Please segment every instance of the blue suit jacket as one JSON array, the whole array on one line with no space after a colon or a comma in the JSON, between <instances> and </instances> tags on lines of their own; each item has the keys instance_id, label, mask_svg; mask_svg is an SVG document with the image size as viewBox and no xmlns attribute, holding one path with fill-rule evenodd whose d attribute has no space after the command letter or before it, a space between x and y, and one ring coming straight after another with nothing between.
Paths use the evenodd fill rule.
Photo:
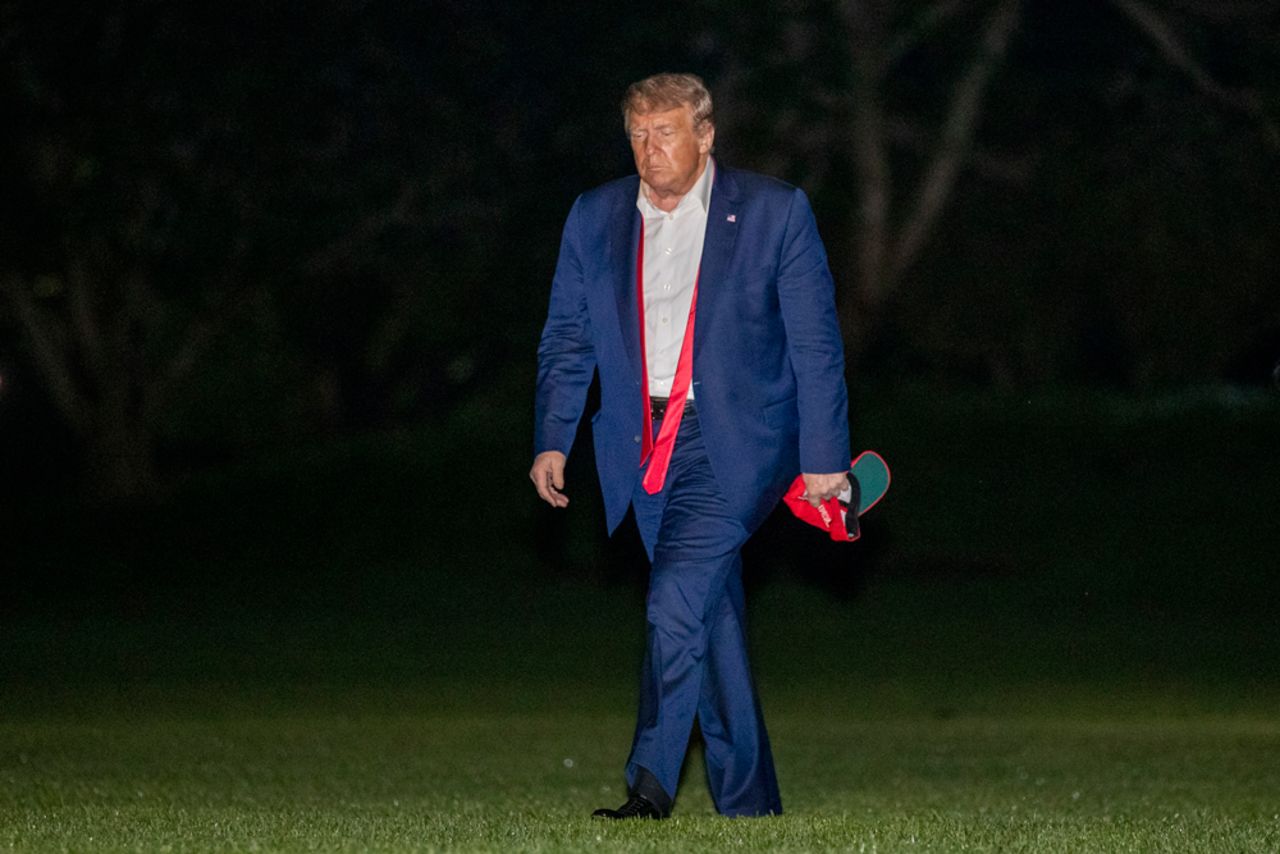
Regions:
<instances>
[{"instance_id":1,"label":"blue suit jacket","mask_svg":"<svg viewBox=\"0 0 1280 854\"><path fill-rule=\"evenodd\" d=\"M850 459L843 349L826 255L804 192L778 180L716 165L699 278L693 357L693 389L712 469L731 509L752 532L798 474L846 471ZM595 451L610 533L624 517L640 474L640 435L643 429L642 370L638 331L636 265L641 217L636 205L640 177L632 176L595 188L576 199L565 224L547 319L539 346L534 453L555 449L569 455L594 372L600 372L601 408L592 418Z\"/></svg>"}]
</instances>

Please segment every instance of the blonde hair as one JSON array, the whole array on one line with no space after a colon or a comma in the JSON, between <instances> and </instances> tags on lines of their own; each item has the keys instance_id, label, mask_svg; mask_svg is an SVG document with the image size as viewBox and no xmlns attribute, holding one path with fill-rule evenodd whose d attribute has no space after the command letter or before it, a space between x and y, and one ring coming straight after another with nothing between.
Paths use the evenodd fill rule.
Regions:
<instances>
[{"instance_id":1,"label":"blonde hair","mask_svg":"<svg viewBox=\"0 0 1280 854\"><path fill-rule=\"evenodd\" d=\"M700 133L709 125L713 124L713 109L711 96L702 79L696 75L687 73L660 73L631 84L627 89L621 104L625 130L629 131L629 119L632 114L644 114L688 106L692 110L694 130Z\"/></svg>"}]
</instances>

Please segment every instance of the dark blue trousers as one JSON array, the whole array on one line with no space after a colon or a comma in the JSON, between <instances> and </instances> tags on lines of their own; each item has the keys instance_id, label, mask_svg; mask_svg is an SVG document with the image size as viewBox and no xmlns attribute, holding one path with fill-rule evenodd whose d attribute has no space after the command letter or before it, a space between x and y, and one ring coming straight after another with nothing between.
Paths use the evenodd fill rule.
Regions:
<instances>
[{"instance_id":1,"label":"dark blue trousers","mask_svg":"<svg viewBox=\"0 0 1280 854\"><path fill-rule=\"evenodd\" d=\"M647 647L643 666L637 727L625 774L631 789L669 806L675 795L695 716L704 738L707 776L715 805L720 814L753 816L782 813L769 740L750 673L746 647L741 549L750 533L729 512L710 467L695 409L683 415L664 489L650 496L637 486L632 506L652 566L647 603Z\"/></svg>"}]
</instances>

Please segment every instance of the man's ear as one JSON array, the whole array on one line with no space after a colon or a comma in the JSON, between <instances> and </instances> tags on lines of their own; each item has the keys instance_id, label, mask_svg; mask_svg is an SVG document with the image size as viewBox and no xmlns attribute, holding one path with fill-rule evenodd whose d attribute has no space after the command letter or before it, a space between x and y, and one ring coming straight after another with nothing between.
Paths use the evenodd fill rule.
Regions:
<instances>
[{"instance_id":1,"label":"man's ear","mask_svg":"<svg viewBox=\"0 0 1280 854\"><path fill-rule=\"evenodd\" d=\"M713 146L715 133L715 129L714 125L710 125L699 140L699 154L706 154L713 150Z\"/></svg>"}]
</instances>

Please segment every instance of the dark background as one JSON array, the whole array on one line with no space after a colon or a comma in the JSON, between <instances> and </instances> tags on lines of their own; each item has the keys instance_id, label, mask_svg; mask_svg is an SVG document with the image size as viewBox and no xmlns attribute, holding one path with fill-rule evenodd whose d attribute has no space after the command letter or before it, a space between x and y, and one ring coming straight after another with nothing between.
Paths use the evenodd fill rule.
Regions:
<instances>
[{"instance_id":1,"label":"dark background","mask_svg":"<svg viewBox=\"0 0 1280 854\"><path fill-rule=\"evenodd\" d=\"M605 542L586 441L571 461L570 512L541 509L527 481L535 353L564 215L578 192L632 170L617 104L628 82L664 69L701 73L717 99L717 158L792 181L810 193L830 256L848 346L854 446L884 450L899 479L857 551L840 551L776 516L753 548L763 578L810 585L839 602L858 597L874 574L1056 589L1071 566L1118 591L1111 622L1257 610L1251 627L1271 625L1275 586L1265 571L1276 526L1262 506L1274 488L1280 317L1280 18L1275 2L758 2L622 4L317 2L313 3L0 3L0 493L5 507L4 584L14 671L37 681L48 663L79 655L104 674L163 671L169 630L214 637L223 662L258 643L248 629L224 645L224 628L246 613L294 616L331 648L353 613L392 624L405 602L464 602L437 626L474 620L486 601L550 578L588 588L644 584L631 542ZM102 618L124 642L94 659L91 641L52 643L50 625ZM1194 583L1224 553L1233 570L1212 610ZM1235 544L1222 552L1175 549L1152 522L1200 544L1215 534ZM412 671L435 643L392 631ZM1064 550L1097 524L1106 553ZM164 628L129 642L128 621Z\"/></svg>"}]
</instances>

